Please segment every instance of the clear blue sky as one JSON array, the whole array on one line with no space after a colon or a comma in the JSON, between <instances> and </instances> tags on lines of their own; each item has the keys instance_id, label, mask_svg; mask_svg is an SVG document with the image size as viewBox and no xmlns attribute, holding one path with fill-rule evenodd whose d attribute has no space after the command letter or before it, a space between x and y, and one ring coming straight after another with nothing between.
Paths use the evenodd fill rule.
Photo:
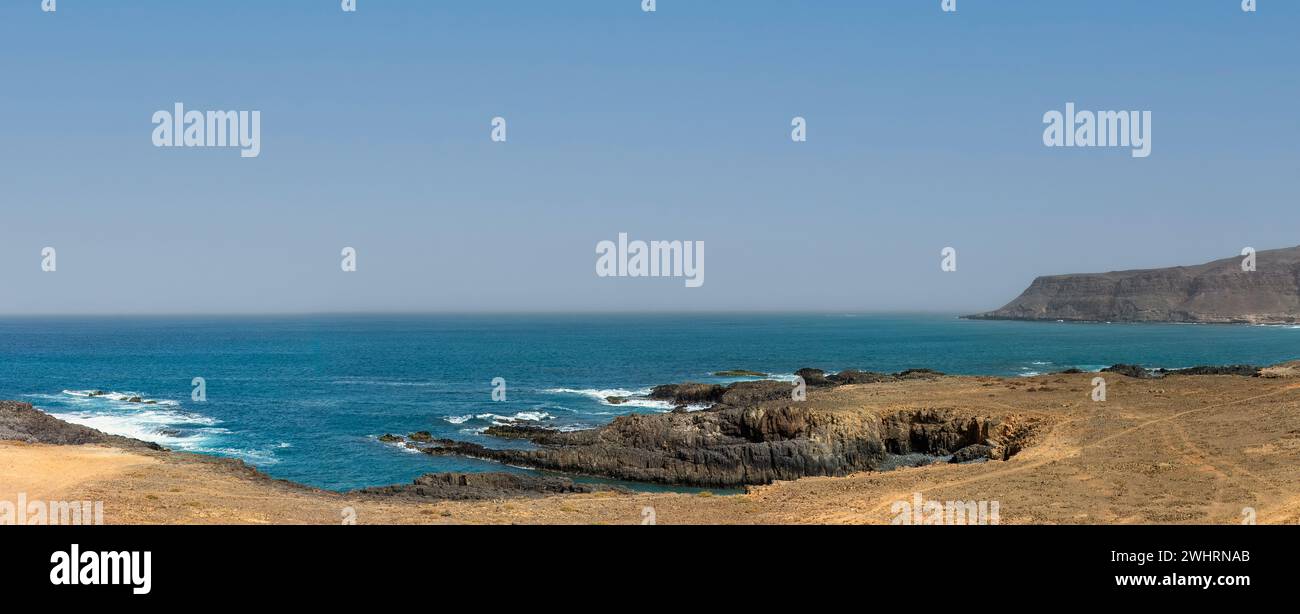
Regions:
<instances>
[{"instance_id":1,"label":"clear blue sky","mask_svg":"<svg viewBox=\"0 0 1300 614\"><path fill-rule=\"evenodd\" d=\"M1256 249L1300 245L1300 2L1261 0L1257 14L1241 13L1238 0L959 0L958 14L940 13L938 0L660 0L657 14L641 13L639 0L359 0L359 12L345 15L336 0L60 0L57 14L41 13L38 0L2 0L0 15L0 313L87 313L507 310L985 310L1010 300L1037 275L1196 263ZM1043 148L1041 115L1069 101L1084 109L1152 110L1152 157L1134 160L1124 150ZM179 100L194 109L261 110L262 154L243 160L235 150L153 148L151 115ZM643 239L705 240L705 287L688 290L680 280L597 278L594 245L621 232ZM509 120L509 143L489 142L490 119L500 114ZM809 119L809 142L791 143L788 125L795 115ZM359 272L341 273L338 252L346 245L359 250ZM43 246L58 248L58 273L39 271ZM939 251L958 248L958 272L939 272Z\"/></svg>"}]
</instances>

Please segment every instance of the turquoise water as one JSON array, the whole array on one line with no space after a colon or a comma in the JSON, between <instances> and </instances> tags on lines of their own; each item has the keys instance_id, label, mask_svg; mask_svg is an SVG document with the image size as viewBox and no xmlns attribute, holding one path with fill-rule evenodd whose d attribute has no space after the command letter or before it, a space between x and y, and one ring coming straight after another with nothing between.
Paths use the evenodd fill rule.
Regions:
<instances>
[{"instance_id":1,"label":"turquoise water","mask_svg":"<svg viewBox=\"0 0 1300 614\"><path fill-rule=\"evenodd\" d=\"M488 462L423 455L377 441L378 434L419 431L496 446L517 445L481 435L482 428L505 418L564 428L591 428L629 411L654 412L668 409L652 402L612 407L603 397L643 393L656 384L683 381L735 381L709 375L725 368L758 370L787 378L800 367L889 371L923 367L959 374L1028 375L1074 367L1094 369L1120 362L1175 368L1204 364L1273 363L1300 357L1300 327L1038 323L968 321L945 315L792 314L786 315L583 315L498 315L69 318L0 318L0 398L23 400L60 417L115 433L156 441L172 448L241 458L275 476L335 490L403 482L430 471L511 470ZM83 396L89 390L140 396L157 404L133 404L117 398ZM205 378L207 402L193 402L191 381ZM493 401L492 379L505 378L506 401Z\"/></svg>"}]
</instances>

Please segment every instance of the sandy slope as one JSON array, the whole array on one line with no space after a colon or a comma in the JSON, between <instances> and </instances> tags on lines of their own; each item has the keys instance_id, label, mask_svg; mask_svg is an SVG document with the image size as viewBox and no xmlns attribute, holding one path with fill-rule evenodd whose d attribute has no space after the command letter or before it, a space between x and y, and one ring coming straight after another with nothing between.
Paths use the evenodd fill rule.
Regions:
<instances>
[{"instance_id":1,"label":"sandy slope","mask_svg":"<svg viewBox=\"0 0 1300 614\"><path fill-rule=\"evenodd\" d=\"M1300 379L1221 376L1172 377L1161 380L1136 380L1108 374L1108 401L1094 404L1089 397L1093 373L1025 378L956 378L841 387L809 400L829 411L851 412L933 407L1042 420L1043 425L1033 444L1009 460L973 465L942 465L837 478L811 478L759 487L739 496L604 493L479 502L404 502L330 493L267 479L229 463L186 454L121 450L97 446L56 446L0 443L0 500L19 493L61 500L103 500L108 523L342 523L351 507L358 523L574 523L639 524L649 507L658 523L888 523L895 518L890 506L919 492L925 500L998 501L1001 523L1241 523L1244 508L1254 508L1259 523L1300 523Z\"/></svg>"}]
</instances>

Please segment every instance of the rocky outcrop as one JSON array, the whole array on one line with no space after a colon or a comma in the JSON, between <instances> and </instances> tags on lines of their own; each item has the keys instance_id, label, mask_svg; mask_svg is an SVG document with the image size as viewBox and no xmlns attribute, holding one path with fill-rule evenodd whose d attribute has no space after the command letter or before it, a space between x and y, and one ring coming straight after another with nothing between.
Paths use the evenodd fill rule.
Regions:
<instances>
[{"instance_id":1,"label":"rocky outcrop","mask_svg":"<svg viewBox=\"0 0 1300 614\"><path fill-rule=\"evenodd\" d=\"M1260 377L1264 368L1250 365L1229 365L1227 366L1199 366L1182 369L1171 370L1159 369L1156 372L1166 375L1226 375L1252 377Z\"/></svg>"},{"instance_id":2,"label":"rocky outcrop","mask_svg":"<svg viewBox=\"0 0 1300 614\"><path fill-rule=\"evenodd\" d=\"M722 385L689 382L680 384L669 384L654 387L649 395L650 399L670 401L675 405L706 404L718 402L726 391L726 387Z\"/></svg>"},{"instance_id":3,"label":"rocky outcrop","mask_svg":"<svg viewBox=\"0 0 1300 614\"><path fill-rule=\"evenodd\" d=\"M494 428L488 434L526 439L538 445L533 449L495 449L472 443L442 439L419 449L427 454L468 456L523 467L633 481L713 487L736 487L811 476L834 476L882 468L889 456L915 454L947 456L976 445L965 454L1003 460L1018 452L1035 427L1012 416L976 416L951 408L888 411L834 411L791 400L789 382L742 382L718 389L697 384L659 388L672 400L715 398L719 403L702 411L624 415L602 428L564 433L544 428L511 426ZM936 377L918 371L908 377Z\"/></svg>"},{"instance_id":4,"label":"rocky outcrop","mask_svg":"<svg viewBox=\"0 0 1300 614\"><path fill-rule=\"evenodd\" d=\"M589 493L601 491L628 492L624 489L610 486L578 483L570 479L561 477L535 476L511 473L439 473L422 475L410 484L368 488L354 491L359 494L383 497L397 497L411 499L456 500L485 500L558 494Z\"/></svg>"},{"instance_id":5,"label":"rocky outcrop","mask_svg":"<svg viewBox=\"0 0 1300 614\"><path fill-rule=\"evenodd\" d=\"M829 380L837 384L856 384L877 383L886 381L890 381L893 377L889 375L880 373L854 370L853 369L841 371L840 373L829 376Z\"/></svg>"},{"instance_id":6,"label":"rocky outcrop","mask_svg":"<svg viewBox=\"0 0 1300 614\"><path fill-rule=\"evenodd\" d=\"M1115 373L1127 377L1139 379L1145 379L1153 376L1148 370L1138 365L1122 364L1117 364L1100 370L1104 373Z\"/></svg>"},{"instance_id":7,"label":"rocky outcrop","mask_svg":"<svg viewBox=\"0 0 1300 614\"><path fill-rule=\"evenodd\" d=\"M104 433L95 429L65 422L33 408L30 404L11 401L0 401L0 440L14 440L33 443L64 445L99 444L125 448L160 450L164 449L157 444Z\"/></svg>"},{"instance_id":8,"label":"rocky outcrop","mask_svg":"<svg viewBox=\"0 0 1300 614\"><path fill-rule=\"evenodd\" d=\"M972 444L961 449L954 453L949 462L957 464L977 462L987 460L995 456L995 451L991 446L984 444Z\"/></svg>"},{"instance_id":9,"label":"rocky outcrop","mask_svg":"<svg viewBox=\"0 0 1300 614\"><path fill-rule=\"evenodd\" d=\"M1259 377L1264 374L1265 368L1249 365L1205 366L1198 366L1181 369L1167 369L1161 368L1149 370L1139 365L1117 364L1100 370L1104 373L1114 373L1128 377L1140 379L1156 378L1170 376L1187 376L1220 375L1254 377Z\"/></svg>"},{"instance_id":10,"label":"rocky outcrop","mask_svg":"<svg viewBox=\"0 0 1300 614\"><path fill-rule=\"evenodd\" d=\"M1300 247L1257 252L1254 271L1242 271L1243 257L1233 257L1196 266L1038 277L1019 297L998 310L966 317L977 319L1155 322L1246 323L1294 323L1300 321Z\"/></svg>"},{"instance_id":11,"label":"rocky outcrop","mask_svg":"<svg viewBox=\"0 0 1300 614\"><path fill-rule=\"evenodd\" d=\"M944 376L941 372L929 369L909 369L893 374L847 369L835 374L827 375L820 369L803 368L794 373L803 379L806 385L812 387L825 387L852 384L865 384L886 382L915 379L926 379Z\"/></svg>"}]
</instances>

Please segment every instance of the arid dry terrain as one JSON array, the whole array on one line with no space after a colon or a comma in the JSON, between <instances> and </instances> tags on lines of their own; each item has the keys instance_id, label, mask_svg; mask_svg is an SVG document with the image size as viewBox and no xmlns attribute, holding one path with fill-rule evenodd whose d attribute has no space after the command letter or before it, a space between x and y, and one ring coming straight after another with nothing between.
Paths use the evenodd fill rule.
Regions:
<instances>
[{"instance_id":1,"label":"arid dry terrain","mask_svg":"<svg viewBox=\"0 0 1300 614\"><path fill-rule=\"evenodd\" d=\"M865 471L841 477L810 477L752 487L738 495L603 492L458 501L330 493L270 479L234 462L129 445L0 442L0 500L28 499L104 501L105 523L342 523L353 510L357 523L596 524L640 524L650 507L658 524L739 524L766 523L889 524L895 517L894 502L912 500L916 493L930 501L997 501L1001 524L1120 523L1241 523L1250 512L1259 524L1300 523L1300 376L1293 365L1266 369L1261 377L1226 375L1176 375L1144 380L1106 372L1107 398L1103 403L1091 400L1093 373L1057 374L1029 378L951 377L845 385L809 391L806 409L824 423L839 424L908 412L935 411L954 419L991 418L1015 426L1024 437L1010 458L967 464L944 463L879 472Z\"/></svg>"}]
</instances>

